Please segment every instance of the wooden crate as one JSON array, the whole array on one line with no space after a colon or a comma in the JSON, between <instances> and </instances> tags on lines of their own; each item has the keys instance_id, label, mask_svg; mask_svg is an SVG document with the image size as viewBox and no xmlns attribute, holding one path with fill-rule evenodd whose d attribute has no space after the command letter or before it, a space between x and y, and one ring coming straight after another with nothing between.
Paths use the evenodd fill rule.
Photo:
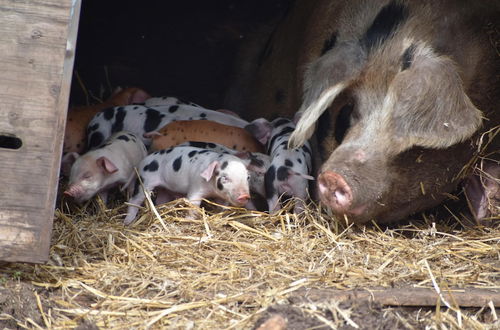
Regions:
<instances>
[{"instance_id":1,"label":"wooden crate","mask_svg":"<svg viewBox=\"0 0 500 330\"><path fill-rule=\"evenodd\" d=\"M62 146L73 64L80 8L80 0L0 0L0 169L0 261L18 261L38 263L45 262L48 258Z\"/></svg>"}]
</instances>

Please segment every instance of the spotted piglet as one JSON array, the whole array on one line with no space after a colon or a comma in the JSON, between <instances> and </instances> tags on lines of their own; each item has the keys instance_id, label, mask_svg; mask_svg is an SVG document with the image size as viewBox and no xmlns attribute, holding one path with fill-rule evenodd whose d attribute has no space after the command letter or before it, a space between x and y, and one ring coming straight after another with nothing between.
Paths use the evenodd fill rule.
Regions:
<instances>
[{"instance_id":1,"label":"spotted piglet","mask_svg":"<svg viewBox=\"0 0 500 330\"><path fill-rule=\"evenodd\" d=\"M228 153L236 156L244 161L250 174L249 185L250 191L266 199L264 179L265 174L270 165L270 157L265 154L257 152L243 152L232 149L220 144L194 141L190 141L178 145L181 146L188 146L211 150L220 153ZM255 209L253 203L246 204L246 208Z\"/></svg>"},{"instance_id":2,"label":"spotted piglet","mask_svg":"<svg viewBox=\"0 0 500 330\"><path fill-rule=\"evenodd\" d=\"M244 206L250 200L248 177L249 175L245 163L237 157L232 155L194 147L175 147L155 152L143 159L139 165L139 175L147 192L160 187L159 193L163 195L157 197L164 201L172 200L180 195L186 196L189 201L195 205L200 205L202 198L217 198L236 206ZM133 191L133 195L130 199L127 214L123 223L127 225L135 220L138 210L137 206L143 203L145 196L140 187L140 182L137 178Z\"/></svg>"},{"instance_id":3,"label":"spotted piglet","mask_svg":"<svg viewBox=\"0 0 500 330\"><path fill-rule=\"evenodd\" d=\"M166 105L151 107L140 105L132 105L109 108L95 115L90 122L87 128L87 134L89 150L101 146L107 138L117 131L125 130L139 135L148 148L151 143L151 139L143 135L145 133L157 130L163 127L172 121L185 120L208 120L217 122L222 124L240 127L245 127L249 123L242 119L219 111L209 110L200 107L181 104L177 105Z\"/></svg>"},{"instance_id":4,"label":"spotted piglet","mask_svg":"<svg viewBox=\"0 0 500 330\"><path fill-rule=\"evenodd\" d=\"M288 140L296 125L291 120L284 118L278 118L270 122L263 118L254 121L246 127L260 142L267 145L267 150L271 157L271 164L266 172L264 180L269 212L274 212L280 209L279 196L283 195L297 198L294 208L294 213L300 213L304 208L304 202L307 198L308 190L308 180L315 180L310 174L312 168L311 161L312 157L310 144L306 142L303 147L295 149L287 149Z\"/></svg>"},{"instance_id":5,"label":"spotted piglet","mask_svg":"<svg viewBox=\"0 0 500 330\"><path fill-rule=\"evenodd\" d=\"M69 174L69 188L63 193L74 198L76 202L81 203L88 200L97 194L106 202L107 198L108 190L113 187L122 185L129 181L134 174L134 168L147 154L146 148L142 141L136 135L126 132L120 132L113 135L99 148L90 151L81 156L75 152L69 153L64 156L62 163L63 173Z\"/></svg>"}]
</instances>

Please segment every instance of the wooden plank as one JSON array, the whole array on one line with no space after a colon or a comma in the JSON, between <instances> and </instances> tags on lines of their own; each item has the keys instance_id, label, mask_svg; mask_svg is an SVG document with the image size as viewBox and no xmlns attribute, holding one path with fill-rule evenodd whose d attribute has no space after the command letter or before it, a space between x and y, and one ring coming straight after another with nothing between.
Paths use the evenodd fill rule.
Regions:
<instances>
[{"instance_id":1,"label":"wooden plank","mask_svg":"<svg viewBox=\"0 0 500 330\"><path fill-rule=\"evenodd\" d=\"M17 136L23 143L19 149L0 148L0 260L9 261L21 261L38 263L46 261L48 257L58 179L60 159L73 65L80 6L80 0L0 0L0 71L0 143L2 143L1 136Z\"/></svg>"}]
</instances>

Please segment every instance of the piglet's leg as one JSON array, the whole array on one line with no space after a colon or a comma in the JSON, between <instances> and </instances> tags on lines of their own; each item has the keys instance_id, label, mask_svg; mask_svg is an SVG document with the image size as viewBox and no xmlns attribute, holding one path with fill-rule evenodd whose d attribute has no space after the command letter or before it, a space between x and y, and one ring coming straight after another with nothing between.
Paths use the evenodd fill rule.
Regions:
<instances>
[{"instance_id":1,"label":"piglet's leg","mask_svg":"<svg viewBox=\"0 0 500 330\"><path fill-rule=\"evenodd\" d=\"M280 209L279 200L279 196L276 194L269 198L267 199L269 211L269 213L273 213L279 210Z\"/></svg>"},{"instance_id":2,"label":"piglet's leg","mask_svg":"<svg viewBox=\"0 0 500 330\"><path fill-rule=\"evenodd\" d=\"M136 194L129 199L128 203L132 205L128 205L127 214L124 220L124 225L128 225L135 221L138 211L138 207L134 205L142 205L145 199L145 195L141 188L138 180L136 180L134 191ZM147 183L149 182L144 182L144 186L147 194L153 189L154 189L154 185Z\"/></svg>"}]
</instances>

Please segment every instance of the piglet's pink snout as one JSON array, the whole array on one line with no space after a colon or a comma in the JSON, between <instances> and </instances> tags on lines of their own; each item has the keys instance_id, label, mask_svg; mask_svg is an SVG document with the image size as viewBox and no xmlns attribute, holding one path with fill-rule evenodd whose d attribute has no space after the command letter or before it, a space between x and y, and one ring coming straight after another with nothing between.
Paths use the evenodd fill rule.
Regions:
<instances>
[{"instance_id":1,"label":"piglet's pink snout","mask_svg":"<svg viewBox=\"0 0 500 330\"><path fill-rule=\"evenodd\" d=\"M240 205L243 205L247 203L250 199L250 195L248 194L240 194L242 195L238 196L237 201Z\"/></svg>"}]
</instances>

